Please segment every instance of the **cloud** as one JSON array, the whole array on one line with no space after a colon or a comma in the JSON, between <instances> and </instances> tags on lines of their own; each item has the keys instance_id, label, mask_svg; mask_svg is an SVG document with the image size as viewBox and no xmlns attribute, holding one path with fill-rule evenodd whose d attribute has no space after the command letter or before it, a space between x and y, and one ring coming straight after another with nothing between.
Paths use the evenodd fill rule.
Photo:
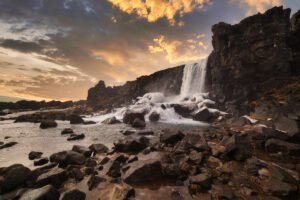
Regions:
<instances>
[{"instance_id":1,"label":"cloud","mask_svg":"<svg viewBox=\"0 0 300 200\"><path fill-rule=\"evenodd\" d=\"M204 51L208 48L203 42L198 39L200 39L205 36L187 39L185 42L183 42L179 40L168 40L165 36L161 35L153 40L153 44L149 45L148 49L150 53L155 54L161 53L164 54L166 59L171 63L177 64L180 63L185 62L198 61L208 56L208 53Z\"/></svg>"},{"instance_id":2,"label":"cloud","mask_svg":"<svg viewBox=\"0 0 300 200\"><path fill-rule=\"evenodd\" d=\"M4 40L0 45L3 47L17 50L28 53L34 52L38 52L42 50L43 48L42 46L34 42L30 42L18 40L8 39L6 40Z\"/></svg>"},{"instance_id":3,"label":"cloud","mask_svg":"<svg viewBox=\"0 0 300 200\"><path fill-rule=\"evenodd\" d=\"M190 13L194 10L199 10L203 9L208 5L212 3L212 0L172 0L174 1L159 0L107 0L124 12L131 14L137 14L139 17L147 19L150 22L154 22L162 18L166 18L171 25L177 25L182 26L183 22L175 19L178 14L181 19L185 13Z\"/></svg>"},{"instance_id":4,"label":"cloud","mask_svg":"<svg viewBox=\"0 0 300 200\"><path fill-rule=\"evenodd\" d=\"M262 12L261 13L265 11L269 8L276 6L282 5L283 4L283 0L231 0L232 3L239 3L242 8L247 10L246 15L248 16L254 14L258 12Z\"/></svg>"}]
</instances>

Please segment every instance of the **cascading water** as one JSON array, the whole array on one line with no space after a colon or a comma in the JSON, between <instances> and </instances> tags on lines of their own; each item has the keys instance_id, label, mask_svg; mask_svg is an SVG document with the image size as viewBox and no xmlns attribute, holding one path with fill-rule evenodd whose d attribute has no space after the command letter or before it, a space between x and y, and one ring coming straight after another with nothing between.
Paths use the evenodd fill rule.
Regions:
<instances>
[{"instance_id":1,"label":"cascading water","mask_svg":"<svg viewBox=\"0 0 300 200\"><path fill-rule=\"evenodd\" d=\"M198 63L194 63L185 65L180 95L182 98L189 97L194 94L197 93L204 93L205 88L205 84L206 66L207 60L205 59L203 60L202 60Z\"/></svg>"}]
</instances>

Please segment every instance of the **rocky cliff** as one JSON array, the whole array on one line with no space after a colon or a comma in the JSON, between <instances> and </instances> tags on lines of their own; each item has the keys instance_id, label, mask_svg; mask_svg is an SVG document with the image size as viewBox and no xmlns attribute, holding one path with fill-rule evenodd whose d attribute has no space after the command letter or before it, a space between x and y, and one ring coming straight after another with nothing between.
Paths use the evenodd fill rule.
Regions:
<instances>
[{"instance_id":1,"label":"rocky cliff","mask_svg":"<svg viewBox=\"0 0 300 200\"><path fill-rule=\"evenodd\" d=\"M170 68L165 70L159 71L148 76L144 76L140 77L133 81L129 81L122 86L108 87L105 85L104 81L100 81L95 87L89 89L88 94L87 101L88 105L101 109L121 106L122 104L126 104L130 103L138 97L143 95L149 92L164 92L165 95L175 95L180 93L181 86L184 66L183 65L178 67Z\"/></svg>"},{"instance_id":2,"label":"rocky cliff","mask_svg":"<svg viewBox=\"0 0 300 200\"><path fill-rule=\"evenodd\" d=\"M300 61L300 12L298 12L290 19L291 10L280 7L275 7L262 14L258 14L247 18L243 20L238 24L234 25L227 24L223 22L217 24L212 27L213 37L212 43L214 49L208 59L206 84L212 98L217 101L220 107L225 110L230 111L239 115L253 111L253 106L257 101L268 100L288 101L292 94L293 100L299 102L300 90L298 85L300 81L299 77Z\"/></svg>"}]
</instances>

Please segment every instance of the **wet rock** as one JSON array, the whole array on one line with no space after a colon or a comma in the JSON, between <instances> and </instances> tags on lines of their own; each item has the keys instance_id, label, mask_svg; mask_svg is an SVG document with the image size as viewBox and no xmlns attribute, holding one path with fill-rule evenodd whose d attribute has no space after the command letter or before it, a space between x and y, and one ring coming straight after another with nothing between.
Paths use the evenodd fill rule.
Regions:
<instances>
[{"instance_id":1,"label":"wet rock","mask_svg":"<svg viewBox=\"0 0 300 200\"><path fill-rule=\"evenodd\" d=\"M268 165L265 163L264 163L256 158L251 158L250 160L249 158L245 164L245 166L247 173L253 176L258 176L259 174L259 170L263 168L266 168Z\"/></svg>"},{"instance_id":2,"label":"wet rock","mask_svg":"<svg viewBox=\"0 0 300 200\"><path fill-rule=\"evenodd\" d=\"M73 134L74 133L73 129L69 128L64 128L66 129L62 130L61 134L64 135L69 134Z\"/></svg>"},{"instance_id":3,"label":"wet rock","mask_svg":"<svg viewBox=\"0 0 300 200\"><path fill-rule=\"evenodd\" d=\"M136 139L128 138L130 139L119 140L118 142L114 143L114 150L118 152L131 153L138 153L145 149L147 146L146 144Z\"/></svg>"},{"instance_id":4,"label":"wet rock","mask_svg":"<svg viewBox=\"0 0 300 200\"><path fill-rule=\"evenodd\" d=\"M210 151L210 148L207 143L205 137L201 134L186 134L184 138L178 143L176 144L175 149L178 151L189 151L193 150L200 151Z\"/></svg>"},{"instance_id":5,"label":"wet rock","mask_svg":"<svg viewBox=\"0 0 300 200\"><path fill-rule=\"evenodd\" d=\"M143 112L134 112L128 111L124 114L123 119L123 123L130 124L132 125L135 119L138 119L144 122L145 122L144 114L145 115Z\"/></svg>"},{"instance_id":6,"label":"wet rock","mask_svg":"<svg viewBox=\"0 0 300 200\"><path fill-rule=\"evenodd\" d=\"M79 145L74 145L72 149L72 151L74 151L84 155L84 156L89 157L91 156L92 152L88 147L86 147Z\"/></svg>"},{"instance_id":7,"label":"wet rock","mask_svg":"<svg viewBox=\"0 0 300 200\"><path fill-rule=\"evenodd\" d=\"M93 158L88 158L85 163L85 166L90 167L95 167L97 164L96 160L92 159Z\"/></svg>"},{"instance_id":8,"label":"wet rock","mask_svg":"<svg viewBox=\"0 0 300 200\"><path fill-rule=\"evenodd\" d=\"M128 136L136 133L136 131L134 130L124 130L126 131L122 132L123 135Z\"/></svg>"},{"instance_id":9,"label":"wet rock","mask_svg":"<svg viewBox=\"0 0 300 200\"><path fill-rule=\"evenodd\" d=\"M9 142L7 143L6 143L0 146L0 149L8 148L16 145L17 144L19 143L15 142Z\"/></svg>"},{"instance_id":10,"label":"wet rock","mask_svg":"<svg viewBox=\"0 0 300 200\"><path fill-rule=\"evenodd\" d=\"M212 196L213 199L220 200L230 200L234 199L234 194L231 188L225 185L214 185L211 192Z\"/></svg>"},{"instance_id":11,"label":"wet rock","mask_svg":"<svg viewBox=\"0 0 300 200\"><path fill-rule=\"evenodd\" d=\"M153 122L155 122L159 121L160 117L160 114L156 112L152 112L149 116L149 120Z\"/></svg>"},{"instance_id":12,"label":"wet rock","mask_svg":"<svg viewBox=\"0 0 300 200\"><path fill-rule=\"evenodd\" d=\"M83 124L86 125L92 125L97 123L93 121L92 121L84 121Z\"/></svg>"},{"instance_id":13,"label":"wet rock","mask_svg":"<svg viewBox=\"0 0 300 200\"><path fill-rule=\"evenodd\" d=\"M110 167L109 165L108 170L106 174L111 177L116 178L121 176L121 169L122 167L128 159L128 157L123 155L118 155L120 156L116 156L110 164Z\"/></svg>"},{"instance_id":14,"label":"wet rock","mask_svg":"<svg viewBox=\"0 0 300 200\"><path fill-rule=\"evenodd\" d=\"M43 129L52 128L57 127L57 123L53 120L42 120L40 124L40 128Z\"/></svg>"},{"instance_id":15,"label":"wet rock","mask_svg":"<svg viewBox=\"0 0 300 200\"><path fill-rule=\"evenodd\" d=\"M82 165L85 163L86 157L83 155L79 153L72 151L63 151L51 155L50 157L50 161L53 162L57 163L62 167L69 165Z\"/></svg>"},{"instance_id":16,"label":"wet rock","mask_svg":"<svg viewBox=\"0 0 300 200\"><path fill-rule=\"evenodd\" d=\"M42 157L44 158L41 158L34 160L34 166L39 166L47 164L49 161L50 160L46 157Z\"/></svg>"},{"instance_id":17,"label":"wet rock","mask_svg":"<svg viewBox=\"0 0 300 200\"><path fill-rule=\"evenodd\" d=\"M41 157L43 153L41 152L31 151L28 156L29 160L32 160L37 159Z\"/></svg>"},{"instance_id":18,"label":"wet rock","mask_svg":"<svg viewBox=\"0 0 300 200\"><path fill-rule=\"evenodd\" d=\"M208 122L211 121L212 115L208 109L209 108L202 108L193 115L193 120L198 121Z\"/></svg>"},{"instance_id":19,"label":"wet rock","mask_svg":"<svg viewBox=\"0 0 300 200\"><path fill-rule=\"evenodd\" d=\"M274 123L276 129L280 130L285 131L288 136L290 137L290 141L299 142L300 142L300 124L299 120L296 120L290 119L282 114L277 118L276 119Z\"/></svg>"},{"instance_id":20,"label":"wet rock","mask_svg":"<svg viewBox=\"0 0 300 200\"><path fill-rule=\"evenodd\" d=\"M290 199L296 198L297 192L297 186L284 182L277 180L279 179L271 178L264 182L262 187L263 191L270 194L274 196L283 197Z\"/></svg>"},{"instance_id":21,"label":"wet rock","mask_svg":"<svg viewBox=\"0 0 300 200\"><path fill-rule=\"evenodd\" d=\"M175 104L171 105L174 109L176 113L177 113L182 116L186 118L190 117L190 114L192 110L190 110L190 108L184 105L178 104Z\"/></svg>"},{"instance_id":22,"label":"wet rock","mask_svg":"<svg viewBox=\"0 0 300 200\"><path fill-rule=\"evenodd\" d=\"M266 141L265 147L267 152L272 153L276 153L281 152L286 155L295 156L299 156L300 154L300 145L287 142L275 139L270 139Z\"/></svg>"},{"instance_id":23,"label":"wet rock","mask_svg":"<svg viewBox=\"0 0 300 200\"><path fill-rule=\"evenodd\" d=\"M133 162L130 166L130 167L126 172L123 177L123 179L126 183L131 184L137 184L148 183L148 182L160 180L162 177L162 166L160 160L150 159L149 160L145 160Z\"/></svg>"},{"instance_id":24,"label":"wet rock","mask_svg":"<svg viewBox=\"0 0 300 200\"><path fill-rule=\"evenodd\" d=\"M211 188L212 182L212 177L210 175L203 173L204 174L200 174L195 176L190 176L189 179L190 187L194 187L192 186L190 185L196 185L200 186L200 190L207 190Z\"/></svg>"},{"instance_id":25,"label":"wet rock","mask_svg":"<svg viewBox=\"0 0 300 200\"><path fill-rule=\"evenodd\" d=\"M77 189L75 189L66 191L64 193L63 192L60 198L60 200L85 200L86 198L86 194L83 192Z\"/></svg>"},{"instance_id":26,"label":"wet rock","mask_svg":"<svg viewBox=\"0 0 300 200\"><path fill-rule=\"evenodd\" d=\"M87 181L88 187L90 191L97 187L101 182L105 182L107 180L103 178L96 175L92 175L88 181L88 183Z\"/></svg>"},{"instance_id":27,"label":"wet rock","mask_svg":"<svg viewBox=\"0 0 300 200\"><path fill-rule=\"evenodd\" d=\"M97 144L93 144L89 146L89 148L92 152L97 153L107 153L109 149L104 145L99 143Z\"/></svg>"},{"instance_id":28,"label":"wet rock","mask_svg":"<svg viewBox=\"0 0 300 200\"><path fill-rule=\"evenodd\" d=\"M70 124L83 124L84 122L84 121L79 115L73 114L70 116Z\"/></svg>"},{"instance_id":29,"label":"wet rock","mask_svg":"<svg viewBox=\"0 0 300 200\"><path fill-rule=\"evenodd\" d=\"M50 185L46 185L46 186L36 189L30 190L26 192L21 196L20 200L59 200L59 195L60 197L59 191L58 193L57 189Z\"/></svg>"},{"instance_id":30,"label":"wet rock","mask_svg":"<svg viewBox=\"0 0 300 200\"><path fill-rule=\"evenodd\" d=\"M69 172L69 176L77 181L82 181L84 177L84 175L80 169L78 168L72 168Z\"/></svg>"},{"instance_id":31,"label":"wet rock","mask_svg":"<svg viewBox=\"0 0 300 200\"><path fill-rule=\"evenodd\" d=\"M84 170L85 175L91 175L95 174L96 175L97 174L94 167L86 167Z\"/></svg>"},{"instance_id":32,"label":"wet rock","mask_svg":"<svg viewBox=\"0 0 300 200\"><path fill-rule=\"evenodd\" d=\"M163 143L167 144L174 145L178 142L182 140L184 138L184 134L183 133L179 131L165 130L163 134L160 137L160 141Z\"/></svg>"},{"instance_id":33,"label":"wet rock","mask_svg":"<svg viewBox=\"0 0 300 200\"><path fill-rule=\"evenodd\" d=\"M3 193L7 192L23 184L27 181L31 174L31 170L28 168L20 164L16 164L8 167L2 168L0 168L0 194Z\"/></svg>"},{"instance_id":34,"label":"wet rock","mask_svg":"<svg viewBox=\"0 0 300 200\"><path fill-rule=\"evenodd\" d=\"M118 124L122 122L118 120L117 121L116 117L113 117L106 119L103 121L101 122L104 124Z\"/></svg>"},{"instance_id":35,"label":"wet rock","mask_svg":"<svg viewBox=\"0 0 300 200\"><path fill-rule=\"evenodd\" d=\"M139 131L138 130L137 135L141 136L145 136L154 135L154 132L153 131L149 131L145 130L146 131Z\"/></svg>"},{"instance_id":36,"label":"wet rock","mask_svg":"<svg viewBox=\"0 0 300 200\"><path fill-rule=\"evenodd\" d=\"M60 168L56 168L51 170L50 171L40 175L37 179L36 182L36 184L40 187L44 186L49 184L54 186L58 188L59 187L61 186L63 182L67 180L67 175L66 171Z\"/></svg>"},{"instance_id":37,"label":"wet rock","mask_svg":"<svg viewBox=\"0 0 300 200\"><path fill-rule=\"evenodd\" d=\"M142 120L138 118L137 118L133 121L132 126L132 127L137 128L145 128L146 124L145 121Z\"/></svg>"},{"instance_id":38,"label":"wet rock","mask_svg":"<svg viewBox=\"0 0 300 200\"><path fill-rule=\"evenodd\" d=\"M273 138L275 139L284 140L288 140L289 138L289 136L284 132L279 130L266 127L262 127L256 126L255 129L256 134L251 137L256 140L261 140L265 141L265 140Z\"/></svg>"},{"instance_id":39,"label":"wet rock","mask_svg":"<svg viewBox=\"0 0 300 200\"><path fill-rule=\"evenodd\" d=\"M250 157L251 157L252 153L252 146L251 146L249 138L245 135L234 135L226 141L224 142L225 148L225 150L223 154L222 153L222 158L231 160L233 159L238 161L242 161Z\"/></svg>"},{"instance_id":40,"label":"wet rock","mask_svg":"<svg viewBox=\"0 0 300 200\"><path fill-rule=\"evenodd\" d=\"M68 141L81 140L85 138L85 134L81 133L83 134L71 134L71 136L67 138Z\"/></svg>"}]
</instances>

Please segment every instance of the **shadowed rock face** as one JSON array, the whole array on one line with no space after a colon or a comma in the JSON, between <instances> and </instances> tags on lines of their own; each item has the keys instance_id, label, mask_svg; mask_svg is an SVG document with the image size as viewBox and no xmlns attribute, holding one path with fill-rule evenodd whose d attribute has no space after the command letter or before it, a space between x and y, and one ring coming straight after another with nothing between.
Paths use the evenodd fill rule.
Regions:
<instances>
[{"instance_id":1,"label":"shadowed rock face","mask_svg":"<svg viewBox=\"0 0 300 200\"><path fill-rule=\"evenodd\" d=\"M217 24L212 27L213 37L213 45L214 49L208 59L206 84L212 98L217 100L218 104L224 106L228 109L225 105L230 103L236 106L258 99L268 90L282 86L283 80L295 75L299 74L300 62L299 56L300 48L300 44L297 38L300 32L299 29L300 13L296 13L292 21L294 31L291 31L290 9L284 9L281 7L275 7L262 14L258 14L247 18L243 20L238 24L234 25L227 24L223 22ZM242 108L237 108L238 112L243 112Z\"/></svg>"},{"instance_id":2,"label":"shadowed rock face","mask_svg":"<svg viewBox=\"0 0 300 200\"><path fill-rule=\"evenodd\" d=\"M122 86L111 87L107 87L103 81L99 81L99 83L94 87L89 89L87 99L87 103L92 106L97 106L101 109L106 108L116 107L121 105L130 103L139 96L143 95L150 92L163 92L167 95L175 95L180 93L181 86L184 66L180 66L171 68L157 72L148 76L143 76L138 78L134 81L129 81Z\"/></svg>"}]
</instances>

